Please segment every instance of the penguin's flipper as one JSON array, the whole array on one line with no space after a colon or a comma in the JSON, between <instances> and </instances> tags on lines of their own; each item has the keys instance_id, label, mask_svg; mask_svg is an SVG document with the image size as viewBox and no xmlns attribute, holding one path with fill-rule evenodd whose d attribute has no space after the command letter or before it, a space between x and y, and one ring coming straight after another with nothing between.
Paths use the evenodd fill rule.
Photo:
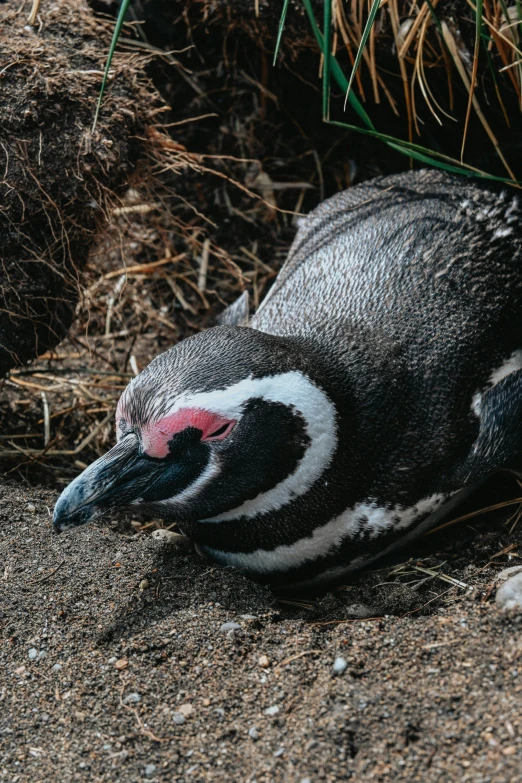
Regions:
<instances>
[{"instance_id":1,"label":"penguin's flipper","mask_svg":"<svg viewBox=\"0 0 522 783\"><path fill-rule=\"evenodd\" d=\"M482 478L498 470L509 470L522 471L522 370L518 370L509 375L481 395L480 406L480 427L478 436L468 461L469 479Z\"/></svg>"},{"instance_id":2,"label":"penguin's flipper","mask_svg":"<svg viewBox=\"0 0 522 783\"><path fill-rule=\"evenodd\" d=\"M248 291L244 291L238 299L229 306L217 317L216 321L218 325L239 326L247 326L249 319L249 296Z\"/></svg>"}]
</instances>

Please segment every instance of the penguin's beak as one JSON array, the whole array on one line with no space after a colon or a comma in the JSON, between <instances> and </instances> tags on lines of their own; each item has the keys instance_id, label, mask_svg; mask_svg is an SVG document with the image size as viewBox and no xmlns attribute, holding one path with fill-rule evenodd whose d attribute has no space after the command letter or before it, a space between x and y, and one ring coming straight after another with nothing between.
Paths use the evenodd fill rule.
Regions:
<instances>
[{"instance_id":1,"label":"penguin's beak","mask_svg":"<svg viewBox=\"0 0 522 783\"><path fill-rule=\"evenodd\" d=\"M105 455L97 460L87 468L63 491L56 504L53 517L53 525L56 532L61 532L86 523L108 511L126 506L139 498L142 492L156 477L161 467L139 453L138 438L133 433L125 437Z\"/></svg>"}]
</instances>

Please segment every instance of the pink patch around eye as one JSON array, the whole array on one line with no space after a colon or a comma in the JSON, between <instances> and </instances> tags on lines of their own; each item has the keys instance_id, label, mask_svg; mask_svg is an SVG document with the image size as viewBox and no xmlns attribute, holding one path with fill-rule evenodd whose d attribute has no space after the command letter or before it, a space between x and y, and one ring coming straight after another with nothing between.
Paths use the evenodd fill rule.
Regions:
<instances>
[{"instance_id":1,"label":"pink patch around eye","mask_svg":"<svg viewBox=\"0 0 522 783\"><path fill-rule=\"evenodd\" d=\"M178 433L190 427L202 431L201 441L212 441L223 440L234 427L236 420L231 420L216 413L202 409L192 408L184 408L173 414L153 423L147 425L142 428L142 441L144 452L149 456L155 458L165 458L169 452L169 441Z\"/></svg>"}]
</instances>

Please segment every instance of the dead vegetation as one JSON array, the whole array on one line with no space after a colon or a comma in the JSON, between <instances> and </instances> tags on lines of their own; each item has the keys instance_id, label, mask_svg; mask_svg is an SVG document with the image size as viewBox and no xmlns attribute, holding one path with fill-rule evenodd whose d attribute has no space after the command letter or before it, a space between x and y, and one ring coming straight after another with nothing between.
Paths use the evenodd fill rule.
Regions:
<instances>
[{"instance_id":1,"label":"dead vegetation","mask_svg":"<svg viewBox=\"0 0 522 783\"><path fill-rule=\"evenodd\" d=\"M140 146L137 138L143 131L148 113L161 103L143 72L142 56L122 54L114 64L114 87L108 100L99 130L93 137L89 132L93 105L109 32L107 24L95 21L87 5L57 0L46 4L45 13L34 28L27 24L27 10L14 1L1 5L0 85L2 97L0 113L0 223L2 236L0 306L0 375L13 366L29 360L62 337L72 320L74 303L79 286L79 273L101 222L134 168Z\"/></svg>"}]
</instances>

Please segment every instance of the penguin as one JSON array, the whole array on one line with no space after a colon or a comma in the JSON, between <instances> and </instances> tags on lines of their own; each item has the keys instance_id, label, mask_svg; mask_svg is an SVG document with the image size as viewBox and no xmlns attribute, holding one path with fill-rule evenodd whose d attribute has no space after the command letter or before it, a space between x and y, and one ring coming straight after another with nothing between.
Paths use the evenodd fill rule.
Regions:
<instances>
[{"instance_id":1,"label":"penguin","mask_svg":"<svg viewBox=\"0 0 522 783\"><path fill-rule=\"evenodd\" d=\"M320 589L333 586L434 525L474 488L498 470L522 471L522 218L518 194L511 188L496 192L475 181L430 169L371 180L329 198L301 221L287 260L257 312L249 319L244 297L223 316L221 324L188 338L157 357L126 387L116 411L117 444L65 488L54 509L55 530L71 529L117 508L175 522L205 556L279 589Z\"/></svg>"}]
</instances>

